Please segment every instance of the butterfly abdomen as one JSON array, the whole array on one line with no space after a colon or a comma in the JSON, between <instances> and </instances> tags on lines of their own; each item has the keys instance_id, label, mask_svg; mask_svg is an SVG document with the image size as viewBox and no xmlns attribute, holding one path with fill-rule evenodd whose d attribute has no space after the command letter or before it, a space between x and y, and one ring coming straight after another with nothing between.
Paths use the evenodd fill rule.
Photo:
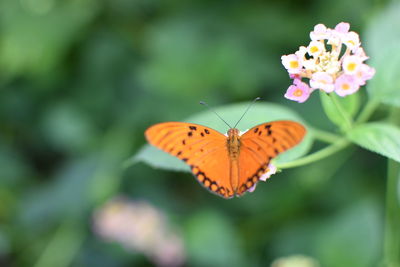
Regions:
<instances>
[{"instance_id":1,"label":"butterfly abdomen","mask_svg":"<svg viewBox=\"0 0 400 267\"><path fill-rule=\"evenodd\" d=\"M240 145L239 134L239 130L235 128L232 128L228 130L228 132L227 145L230 163L230 183L235 193L238 187L239 179L239 166L238 162L240 153Z\"/></svg>"}]
</instances>

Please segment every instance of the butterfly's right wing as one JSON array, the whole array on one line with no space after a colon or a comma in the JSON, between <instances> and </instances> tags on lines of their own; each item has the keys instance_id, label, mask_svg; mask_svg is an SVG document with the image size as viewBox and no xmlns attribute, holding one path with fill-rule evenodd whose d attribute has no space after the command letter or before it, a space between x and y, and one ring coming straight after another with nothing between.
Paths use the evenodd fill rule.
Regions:
<instances>
[{"instance_id":1,"label":"butterfly's right wing","mask_svg":"<svg viewBox=\"0 0 400 267\"><path fill-rule=\"evenodd\" d=\"M281 153L297 145L302 140L306 133L306 130L304 126L294 121L283 120L281 121L275 121L258 125L252 128L242 135L240 139L241 143L241 148L239 160L239 182L237 194L241 195L254 186L259 180L262 175L268 171L268 166L271 160Z\"/></svg>"},{"instance_id":2,"label":"butterfly's right wing","mask_svg":"<svg viewBox=\"0 0 400 267\"><path fill-rule=\"evenodd\" d=\"M234 194L231 184L230 177L230 164L228 156L226 136L210 128L200 125L190 123L176 122L157 123L146 130L145 135L149 143L170 154L182 160L189 165L193 173L196 177L198 181L210 191L225 198L231 198Z\"/></svg>"}]
</instances>

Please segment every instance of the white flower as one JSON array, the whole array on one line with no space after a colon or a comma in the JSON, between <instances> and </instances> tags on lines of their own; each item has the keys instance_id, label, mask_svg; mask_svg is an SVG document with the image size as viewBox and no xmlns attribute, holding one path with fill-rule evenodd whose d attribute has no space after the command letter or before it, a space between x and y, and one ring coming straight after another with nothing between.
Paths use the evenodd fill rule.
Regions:
<instances>
[{"instance_id":1,"label":"white flower","mask_svg":"<svg viewBox=\"0 0 400 267\"><path fill-rule=\"evenodd\" d=\"M287 70L289 74L297 74L301 72L302 64L300 60L297 55L293 54L289 54L291 55L285 55L281 57L282 64L284 65Z\"/></svg>"},{"instance_id":2,"label":"white flower","mask_svg":"<svg viewBox=\"0 0 400 267\"><path fill-rule=\"evenodd\" d=\"M352 75L356 74L362 63L362 61L360 57L351 55L352 56L345 56L343 59L342 67L345 74Z\"/></svg>"},{"instance_id":3,"label":"white flower","mask_svg":"<svg viewBox=\"0 0 400 267\"><path fill-rule=\"evenodd\" d=\"M352 31L353 32L349 32L343 36L343 42L348 48L354 52L360 45L359 35L356 33Z\"/></svg>"},{"instance_id":4,"label":"white flower","mask_svg":"<svg viewBox=\"0 0 400 267\"><path fill-rule=\"evenodd\" d=\"M323 42L319 41L311 41L307 49L308 54L309 54L315 57L319 55L323 52L325 52L325 46Z\"/></svg>"},{"instance_id":5,"label":"white flower","mask_svg":"<svg viewBox=\"0 0 400 267\"><path fill-rule=\"evenodd\" d=\"M324 39L328 39L330 34L329 30L328 30L324 24L317 24L314 28L314 32L313 30L310 34L310 39L314 41L322 40Z\"/></svg>"},{"instance_id":6,"label":"white flower","mask_svg":"<svg viewBox=\"0 0 400 267\"><path fill-rule=\"evenodd\" d=\"M332 92L334 89L334 83L333 85L334 80L333 80L332 76L325 72L315 72L312 76L310 83L311 87L315 89L320 89L328 93Z\"/></svg>"}]
</instances>

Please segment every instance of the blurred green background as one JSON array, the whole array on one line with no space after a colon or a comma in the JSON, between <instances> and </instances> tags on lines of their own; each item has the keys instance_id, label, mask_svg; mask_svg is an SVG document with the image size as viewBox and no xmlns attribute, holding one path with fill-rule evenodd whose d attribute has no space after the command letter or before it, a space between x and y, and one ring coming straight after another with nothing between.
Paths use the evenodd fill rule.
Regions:
<instances>
[{"instance_id":1,"label":"blurred green background","mask_svg":"<svg viewBox=\"0 0 400 267\"><path fill-rule=\"evenodd\" d=\"M312 125L329 130L335 129L323 113L316 93L303 105L282 98L291 81L280 61L281 55L295 52L299 46L308 44L310 32L318 22L333 28L340 21L350 22L352 30L359 32L361 37L375 15L385 8L386 1L343 0L331 1L221 1L199 0L188 1L136 0L0 0L0 266L175 266L184 262L185 266L269 266L277 258L302 255L312 258L322 266L378 266L381 253L386 161L378 155L356 148L348 149L318 163L285 171L260 184L254 193L236 199L224 200L204 190L190 174L157 170L139 162L125 169L122 164L145 144L143 131L156 122L182 120L205 109L197 103L203 99L213 106L249 101L260 95L265 101L279 103L294 110ZM163 228L164 234L173 233L183 244L181 262L164 262L152 253L157 249L168 255L168 249L149 246L140 247L145 237L132 237L139 243L131 247L106 239L94 229L95 210L101 210L105 202L120 196L128 203L147 203L163 218L161 227L149 228L153 234ZM134 227L138 220L136 216L128 225Z\"/></svg>"}]
</instances>

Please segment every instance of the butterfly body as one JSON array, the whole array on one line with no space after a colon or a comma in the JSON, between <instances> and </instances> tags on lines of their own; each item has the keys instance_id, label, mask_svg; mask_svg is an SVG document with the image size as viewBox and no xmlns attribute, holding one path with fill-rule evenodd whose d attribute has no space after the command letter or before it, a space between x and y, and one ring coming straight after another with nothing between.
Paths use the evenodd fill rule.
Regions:
<instances>
[{"instance_id":1,"label":"butterfly body","mask_svg":"<svg viewBox=\"0 0 400 267\"><path fill-rule=\"evenodd\" d=\"M233 160L237 160L240 150L240 132L239 130L235 128L230 128L232 129L229 129L227 134L228 136L227 141L228 151L231 159Z\"/></svg>"},{"instance_id":2,"label":"butterfly body","mask_svg":"<svg viewBox=\"0 0 400 267\"><path fill-rule=\"evenodd\" d=\"M176 122L157 123L146 130L145 135L149 143L182 160L190 166L192 172L200 183L210 191L225 198L230 198L236 195L241 196L256 184L262 175L267 172L270 161L280 153L298 144L304 136L306 131L301 124L291 121L276 121L258 125L241 135L239 130L235 128L229 129L226 135L205 126L190 123Z\"/></svg>"}]
</instances>

